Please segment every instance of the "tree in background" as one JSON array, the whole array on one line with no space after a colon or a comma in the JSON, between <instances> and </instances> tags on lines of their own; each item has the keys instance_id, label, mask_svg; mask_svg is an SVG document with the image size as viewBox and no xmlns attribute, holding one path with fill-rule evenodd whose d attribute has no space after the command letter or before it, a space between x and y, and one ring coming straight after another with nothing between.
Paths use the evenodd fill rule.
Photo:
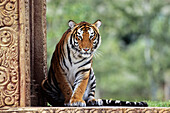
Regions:
<instances>
[{"instance_id":1,"label":"tree in background","mask_svg":"<svg viewBox=\"0 0 170 113\"><path fill-rule=\"evenodd\" d=\"M98 19L102 19L102 26L100 30L100 33L102 37L102 42L101 46L95 56L93 64L94 69L97 81L97 96L104 98L138 100L142 99L163 100L164 98L164 84L165 86L164 77L165 73L170 77L170 59L170 26L170 2L167 0L162 1L158 0L111 0L107 1L101 0L88 0L84 1L76 0L47 0L47 43L48 67L49 65L51 56L57 43L60 39L62 35L68 28L67 23L69 19L73 20L77 22L84 21L91 23Z\"/></svg>"}]
</instances>

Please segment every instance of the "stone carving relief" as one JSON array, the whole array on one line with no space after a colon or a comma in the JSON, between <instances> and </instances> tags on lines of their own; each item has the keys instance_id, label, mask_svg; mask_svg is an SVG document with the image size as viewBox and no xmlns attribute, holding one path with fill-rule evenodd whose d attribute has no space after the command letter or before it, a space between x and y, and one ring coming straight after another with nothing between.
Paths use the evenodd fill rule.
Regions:
<instances>
[{"instance_id":1,"label":"stone carving relief","mask_svg":"<svg viewBox=\"0 0 170 113\"><path fill-rule=\"evenodd\" d=\"M43 19L43 27L44 29L37 31L45 34L40 37L36 36L40 39L43 38L42 45L45 50L43 56L44 54L44 61L46 61L46 40L45 41L46 33L46 24L45 17L46 1L44 0L43 1L39 0L33 1L35 0L0 0L0 108L3 107L8 107L23 106L21 107L30 106L31 104L31 95L30 91L31 81L31 72L30 68L31 66L30 62L33 62L31 58L35 58L34 57L34 54L31 54L31 50L35 49L34 48L30 49L31 48L30 43L30 39L35 40L34 31L34 27L36 23L34 23L34 15L38 13L34 13L35 8L35 6L40 6L40 10L39 10L38 14L42 15ZM44 73L46 73L46 62L45 62L43 66L45 67L41 67L39 68L43 68ZM43 7L40 3L44 2ZM32 42L32 45L37 45ZM33 55L33 57L30 57L30 55ZM39 71L36 72L40 73Z\"/></svg>"},{"instance_id":2,"label":"stone carving relief","mask_svg":"<svg viewBox=\"0 0 170 113\"><path fill-rule=\"evenodd\" d=\"M0 107L9 106L18 106L19 104L19 71L18 64L19 66L18 47L18 25L18 13L17 0L0 0Z\"/></svg>"},{"instance_id":3,"label":"stone carving relief","mask_svg":"<svg viewBox=\"0 0 170 113\"><path fill-rule=\"evenodd\" d=\"M25 100L25 106L30 106L31 102L30 104L30 31L29 20L30 22L29 17L29 12L30 14L29 9L29 1L31 0L25 0L25 65L26 63L25 68L25 88L26 86L25 93L26 102Z\"/></svg>"},{"instance_id":4,"label":"stone carving relief","mask_svg":"<svg viewBox=\"0 0 170 113\"><path fill-rule=\"evenodd\" d=\"M161 108L162 107L150 108L145 107L147 108L138 107L140 108L122 107L123 108L119 107L83 107L85 108L79 107L70 107L72 108L68 107L22 107L24 108L17 109L17 110L13 108L8 109L8 112L11 112L15 110L15 112L20 112L18 113L22 112L37 113L168 113L170 112L170 108L163 107Z\"/></svg>"}]
</instances>

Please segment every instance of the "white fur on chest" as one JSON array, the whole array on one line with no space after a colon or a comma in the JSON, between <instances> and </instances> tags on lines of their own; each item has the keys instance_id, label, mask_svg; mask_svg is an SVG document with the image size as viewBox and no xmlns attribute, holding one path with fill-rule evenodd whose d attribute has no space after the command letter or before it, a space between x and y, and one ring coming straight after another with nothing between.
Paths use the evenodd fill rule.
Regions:
<instances>
[{"instance_id":1,"label":"white fur on chest","mask_svg":"<svg viewBox=\"0 0 170 113\"><path fill-rule=\"evenodd\" d=\"M81 70L84 69L91 68L91 63L89 63L89 64L82 67L79 66L81 66L87 62L91 59L91 57L89 58L83 59L85 58L79 58L75 59L73 56L73 55L72 51L70 55L71 55L71 60L72 64L71 65L68 58L66 58L66 63L68 66L69 70L67 70L66 74L67 72L67 78L71 85L72 87L74 84L74 82L76 78L75 77L76 73ZM81 60L84 59L83 61ZM80 62L81 61L83 62ZM78 62L80 63L77 63Z\"/></svg>"}]
</instances>

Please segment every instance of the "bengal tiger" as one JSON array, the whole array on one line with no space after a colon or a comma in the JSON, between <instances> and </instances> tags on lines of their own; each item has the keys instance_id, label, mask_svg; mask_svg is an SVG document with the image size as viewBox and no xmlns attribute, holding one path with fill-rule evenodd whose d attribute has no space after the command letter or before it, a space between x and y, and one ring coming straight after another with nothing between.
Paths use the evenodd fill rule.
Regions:
<instances>
[{"instance_id":1,"label":"bengal tiger","mask_svg":"<svg viewBox=\"0 0 170 113\"><path fill-rule=\"evenodd\" d=\"M78 107L78 106L82 107L89 106L147 106L147 103L143 102L133 102L113 100L95 99L95 95L96 81L94 73L92 66L92 59L94 54L99 47L101 43L101 37L99 33L99 27L101 26L101 22L102 21L98 20L92 24L85 22L84 21L77 24L72 20L71 19L68 23L69 27L67 31L65 32L57 45L52 57L50 66L47 78L42 82L42 87L45 93L44 93L46 97L48 102L53 106L74 106Z\"/></svg>"}]
</instances>

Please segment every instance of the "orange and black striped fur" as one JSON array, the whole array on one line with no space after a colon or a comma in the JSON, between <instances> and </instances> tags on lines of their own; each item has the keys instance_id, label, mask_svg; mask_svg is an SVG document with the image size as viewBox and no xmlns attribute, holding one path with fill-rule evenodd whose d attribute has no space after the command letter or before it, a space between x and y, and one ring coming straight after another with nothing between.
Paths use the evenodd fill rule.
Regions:
<instances>
[{"instance_id":1,"label":"orange and black striped fur","mask_svg":"<svg viewBox=\"0 0 170 113\"><path fill-rule=\"evenodd\" d=\"M92 67L92 60L94 52L97 50L101 43L101 38L99 32L99 28L101 25L101 21L99 20L92 24L85 22L75 23L75 22L71 20L67 23L69 24L69 28L63 35L61 39L57 45L52 57L51 64L51 65L49 69L48 77L42 82L42 87L44 90L46 98L47 96L47 101L53 106L82 106L91 105L100 106L105 105L103 106L116 105L114 106L121 105L126 105L126 106L130 105L134 106L136 105L143 106L147 105L146 103L142 102L128 102L108 100L104 100L100 99L96 100L94 97L95 93L96 81L94 73Z\"/></svg>"}]
</instances>

